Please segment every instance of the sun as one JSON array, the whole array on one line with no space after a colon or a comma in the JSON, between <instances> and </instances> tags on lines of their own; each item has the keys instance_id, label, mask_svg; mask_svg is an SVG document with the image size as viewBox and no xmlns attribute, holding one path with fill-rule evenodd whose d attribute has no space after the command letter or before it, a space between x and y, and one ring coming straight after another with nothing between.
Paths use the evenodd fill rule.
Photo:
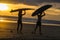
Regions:
<instances>
[{"instance_id":1,"label":"sun","mask_svg":"<svg viewBox=\"0 0 60 40\"><path fill-rule=\"evenodd\" d=\"M0 3L0 9L1 11L6 10L8 10L8 8L7 4Z\"/></svg>"}]
</instances>

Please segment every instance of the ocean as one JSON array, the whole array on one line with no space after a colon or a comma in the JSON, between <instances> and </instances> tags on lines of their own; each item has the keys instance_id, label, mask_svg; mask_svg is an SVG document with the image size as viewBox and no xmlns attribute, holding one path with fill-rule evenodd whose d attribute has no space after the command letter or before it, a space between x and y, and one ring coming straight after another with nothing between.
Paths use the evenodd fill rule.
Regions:
<instances>
[{"instance_id":1,"label":"ocean","mask_svg":"<svg viewBox=\"0 0 60 40\"><path fill-rule=\"evenodd\" d=\"M13 23L17 23L18 17L10 16L0 16L0 22L6 22ZM42 19L42 25L53 25L60 26L60 21L56 20L54 20ZM34 24L36 24L37 20L36 18L24 18L23 16L22 21L23 23Z\"/></svg>"}]
</instances>

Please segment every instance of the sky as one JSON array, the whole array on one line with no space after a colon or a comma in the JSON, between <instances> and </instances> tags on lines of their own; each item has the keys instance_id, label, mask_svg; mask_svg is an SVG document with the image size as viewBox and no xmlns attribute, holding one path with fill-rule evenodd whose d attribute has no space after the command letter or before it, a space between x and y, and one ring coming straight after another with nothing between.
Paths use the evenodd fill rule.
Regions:
<instances>
[{"instance_id":1,"label":"sky","mask_svg":"<svg viewBox=\"0 0 60 40\"><path fill-rule=\"evenodd\" d=\"M39 6L43 4L53 4L55 8L56 5L57 8L60 8L60 6L57 5L60 5L60 0L0 0L0 3L4 3L13 4L22 4L34 6Z\"/></svg>"},{"instance_id":2,"label":"sky","mask_svg":"<svg viewBox=\"0 0 60 40\"><path fill-rule=\"evenodd\" d=\"M47 3L51 2L49 3L54 2L52 3L56 2L54 3L60 3L60 0L0 0L0 2L9 3L13 4L17 4L21 3L31 5L37 5L44 2L49 2Z\"/></svg>"},{"instance_id":3,"label":"sky","mask_svg":"<svg viewBox=\"0 0 60 40\"><path fill-rule=\"evenodd\" d=\"M37 9L40 7L47 4L50 4L54 6L47 10L45 11L47 15L46 17L49 19L48 17L50 17L52 19L54 18L56 20L57 19L60 20L59 18L60 18L60 0L0 0L0 3L4 3L4 4L7 4L9 8L9 10L5 11L4 12L0 10L0 15L9 15L9 16L13 16L14 15L14 16L17 16L17 12L15 12L11 14L10 12L11 9L18 9L18 8L34 8L35 10L27 11L27 14L26 15L27 15L27 18L28 16L31 16L32 13ZM5 13L7 13L5 14ZM14 13L16 13L14 14ZM1 13L2 13L2 14ZM13 14L13 15L12 15ZM50 16L51 16L51 17ZM55 17L55 18L54 17Z\"/></svg>"}]
</instances>

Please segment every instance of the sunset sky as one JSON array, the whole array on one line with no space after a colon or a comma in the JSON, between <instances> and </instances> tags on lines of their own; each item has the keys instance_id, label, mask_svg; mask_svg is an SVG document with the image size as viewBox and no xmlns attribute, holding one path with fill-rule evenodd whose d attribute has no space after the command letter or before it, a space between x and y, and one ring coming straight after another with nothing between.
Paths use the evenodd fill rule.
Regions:
<instances>
[{"instance_id":1,"label":"sunset sky","mask_svg":"<svg viewBox=\"0 0 60 40\"><path fill-rule=\"evenodd\" d=\"M26 8L34 8L35 10L31 11L33 10L27 11L26 10L27 14L25 15L28 15L24 17L29 17L27 16L31 17L31 15L34 11L40 7L44 5L49 4L53 5L53 7L52 7L45 11L45 12L47 15L46 14L46 19L51 19L60 20L59 17L60 19L60 0L0 0L0 4L7 4L5 5L9 8L5 10L0 10L0 15L11 16L17 16L17 12L11 13L10 14L11 9Z\"/></svg>"}]
</instances>

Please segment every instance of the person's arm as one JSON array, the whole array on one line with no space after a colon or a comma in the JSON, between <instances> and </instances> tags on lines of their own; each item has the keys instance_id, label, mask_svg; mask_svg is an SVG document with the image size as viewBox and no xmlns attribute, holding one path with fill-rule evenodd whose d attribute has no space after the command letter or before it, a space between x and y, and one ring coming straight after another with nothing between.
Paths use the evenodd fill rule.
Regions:
<instances>
[{"instance_id":1,"label":"person's arm","mask_svg":"<svg viewBox=\"0 0 60 40\"><path fill-rule=\"evenodd\" d=\"M43 15L42 13L41 17L45 16L45 12L43 12Z\"/></svg>"},{"instance_id":2,"label":"person's arm","mask_svg":"<svg viewBox=\"0 0 60 40\"><path fill-rule=\"evenodd\" d=\"M23 15L27 14L26 13L25 9L24 12L25 13L21 15Z\"/></svg>"}]
</instances>

